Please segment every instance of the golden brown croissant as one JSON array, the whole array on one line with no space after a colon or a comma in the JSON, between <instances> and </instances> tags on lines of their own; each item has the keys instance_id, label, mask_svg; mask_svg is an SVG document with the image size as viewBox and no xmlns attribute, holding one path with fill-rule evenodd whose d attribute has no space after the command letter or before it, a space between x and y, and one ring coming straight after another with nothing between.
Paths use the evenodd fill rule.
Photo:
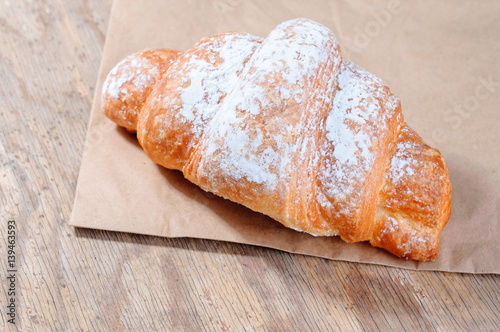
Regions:
<instances>
[{"instance_id":1,"label":"golden brown croissant","mask_svg":"<svg viewBox=\"0 0 500 332\"><path fill-rule=\"evenodd\" d=\"M340 48L332 32L324 26L306 19L295 19L280 24L264 39L244 33L233 32L217 34L203 39L186 52L162 49L147 50L129 56L116 65L109 74L103 86L102 107L106 115L118 124L137 134L141 146L153 161L167 168L181 170L186 178L206 190L270 216L288 227L315 235L338 235L347 242L369 241L373 246L381 247L404 259L432 260L437 257L440 233L451 213L451 187L447 168L439 151L430 147L404 122L399 100L383 81L354 64L342 59Z\"/></svg>"}]
</instances>

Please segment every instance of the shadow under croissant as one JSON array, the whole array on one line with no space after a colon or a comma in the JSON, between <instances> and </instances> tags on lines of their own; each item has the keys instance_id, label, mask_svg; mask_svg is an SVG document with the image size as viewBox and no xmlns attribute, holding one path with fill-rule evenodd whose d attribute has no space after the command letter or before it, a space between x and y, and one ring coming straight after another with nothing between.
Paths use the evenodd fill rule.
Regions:
<instances>
[{"instance_id":1,"label":"shadow under croissant","mask_svg":"<svg viewBox=\"0 0 500 332\"><path fill-rule=\"evenodd\" d=\"M367 242L349 244L343 241L338 237L319 237L287 228L277 221L258 212L253 211L242 205L207 192L185 179L181 172L167 169L158 165L160 171L169 186L176 189L176 191L193 201L195 205L203 205L209 208L213 213L217 214L222 229L230 229L231 239L227 239L223 236L220 240L263 246L295 253L299 253L331 259L341 257L344 251L350 251L352 256L351 261L366 261L366 251L370 252L370 255L378 255L385 256L389 259L400 259L382 249L374 248ZM194 222L204 222L198 220Z\"/></svg>"},{"instance_id":2,"label":"shadow under croissant","mask_svg":"<svg viewBox=\"0 0 500 332\"><path fill-rule=\"evenodd\" d=\"M278 222L260 213L252 211L241 205L207 192L185 179L181 172L167 169L158 165L159 172L165 180L165 185L175 190L179 194L193 202L193 206L204 206L217 216L218 224L214 226L223 229L225 234L208 237L199 234L187 235L190 237L211 239L250 244L268 247L295 253L299 253L332 259L340 259L349 261L389 263L389 265L401 265L401 260L382 249L372 247L367 242L348 244L337 237L315 237L308 234L289 229ZM135 135L120 127L116 127L119 134L138 149L142 150ZM205 220L193 220L191 224L205 223ZM409 268L418 267L411 264L404 264ZM453 182L453 162L451 168ZM450 224L445 229L450 228Z\"/></svg>"}]
</instances>

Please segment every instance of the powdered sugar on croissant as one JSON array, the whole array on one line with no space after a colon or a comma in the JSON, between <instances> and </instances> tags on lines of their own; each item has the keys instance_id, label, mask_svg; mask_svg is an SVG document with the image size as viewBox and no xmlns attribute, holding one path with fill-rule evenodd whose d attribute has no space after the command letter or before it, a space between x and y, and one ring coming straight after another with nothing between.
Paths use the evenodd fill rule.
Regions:
<instances>
[{"instance_id":1,"label":"powdered sugar on croissant","mask_svg":"<svg viewBox=\"0 0 500 332\"><path fill-rule=\"evenodd\" d=\"M448 220L451 210L451 187L446 166L438 151L427 146L404 122L400 102L382 80L342 58L340 47L331 31L322 25L306 19L295 19L280 24L264 39L243 33L229 32L205 38L185 52L166 50L149 50L131 55L118 64L109 74L103 86L102 108L112 120L132 131L136 131L140 144L153 161L168 168L181 170L186 178L206 190L268 215L289 227L316 235L338 235L347 242L367 241L405 259L430 260L437 258L439 243L439 233Z\"/></svg>"}]
</instances>

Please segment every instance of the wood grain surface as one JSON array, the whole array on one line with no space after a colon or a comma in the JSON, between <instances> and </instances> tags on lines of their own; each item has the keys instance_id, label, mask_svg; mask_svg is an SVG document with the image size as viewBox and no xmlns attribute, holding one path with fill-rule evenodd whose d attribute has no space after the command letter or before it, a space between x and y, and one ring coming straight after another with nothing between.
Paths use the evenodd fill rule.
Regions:
<instances>
[{"instance_id":1,"label":"wood grain surface","mask_svg":"<svg viewBox=\"0 0 500 332\"><path fill-rule=\"evenodd\" d=\"M89 116L112 1L34 1L0 1L0 213L2 237L0 243L0 331L274 331L393 330L500 331L500 276L420 272L377 266L334 261L298 255L252 246L193 239L172 239L72 228L67 224L71 211ZM15 283L16 325L8 323L9 283L7 279L8 220L16 221L16 279Z\"/></svg>"}]
</instances>

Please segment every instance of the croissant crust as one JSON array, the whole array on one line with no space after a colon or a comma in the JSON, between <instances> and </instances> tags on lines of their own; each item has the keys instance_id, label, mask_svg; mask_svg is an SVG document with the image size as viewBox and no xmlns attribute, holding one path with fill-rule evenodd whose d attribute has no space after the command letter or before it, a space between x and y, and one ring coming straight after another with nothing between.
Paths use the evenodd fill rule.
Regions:
<instances>
[{"instance_id":1,"label":"croissant crust","mask_svg":"<svg viewBox=\"0 0 500 332\"><path fill-rule=\"evenodd\" d=\"M331 31L322 25L307 19L295 19L280 24L264 39L241 32L227 32L204 38L186 52L164 49L150 49L130 55L115 66L104 82L102 93L102 109L111 120L137 134L139 142L151 160L167 168L180 170L188 180L206 190L270 216L288 227L315 235L328 236L338 235L346 242L368 241L374 246L383 248L404 259L435 260L439 249L439 234L451 214L451 187L447 167L439 151L428 146L404 121L399 100L382 80L343 58L338 42Z\"/></svg>"}]
</instances>

